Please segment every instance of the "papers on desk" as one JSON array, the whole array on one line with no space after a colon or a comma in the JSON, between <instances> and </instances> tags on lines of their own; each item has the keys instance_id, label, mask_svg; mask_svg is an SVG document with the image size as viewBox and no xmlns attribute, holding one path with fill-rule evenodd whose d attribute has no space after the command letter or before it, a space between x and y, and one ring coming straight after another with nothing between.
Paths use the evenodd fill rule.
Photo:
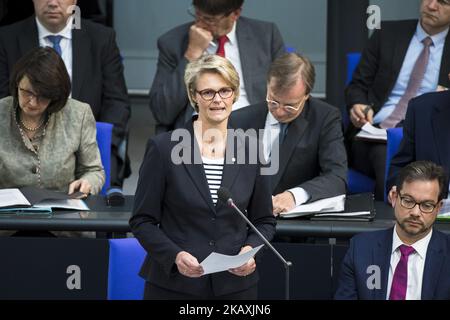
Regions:
<instances>
[{"instance_id":1,"label":"papers on desk","mask_svg":"<svg viewBox=\"0 0 450 320\"><path fill-rule=\"evenodd\" d=\"M443 201L443 205L437 217L438 220L449 220L450 222L450 199L444 199Z\"/></svg>"},{"instance_id":2,"label":"papers on desk","mask_svg":"<svg viewBox=\"0 0 450 320\"><path fill-rule=\"evenodd\" d=\"M375 127L371 124L370 123L366 123L361 129L356 136L356 138L361 139L379 141L386 142L387 140L387 133L386 129L377 128Z\"/></svg>"},{"instance_id":3,"label":"papers on desk","mask_svg":"<svg viewBox=\"0 0 450 320\"><path fill-rule=\"evenodd\" d=\"M296 207L290 211L283 213L281 213L280 217L285 218L290 218L295 217L306 216L318 213L329 212L343 212L345 207L345 201L346 195L339 195L339 196L328 198L323 199L306 204L301 205Z\"/></svg>"},{"instance_id":4,"label":"papers on desk","mask_svg":"<svg viewBox=\"0 0 450 320\"><path fill-rule=\"evenodd\" d=\"M261 245L245 253L239 255L231 256L217 253L213 252L206 258L200 263L204 271L204 275L219 272L226 271L232 268L236 268L242 266L252 258L264 245Z\"/></svg>"},{"instance_id":5,"label":"papers on desk","mask_svg":"<svg viewBox=\"0 0 450 320\"><path fill-rule=\"evenodd\" d=\"M86 204L80 199L71 199L71 196L63 193L32 187L25 187L27 188L15 189L0 189L0 213L5 212L52 212L52 209L65 209L81 211L85 211L89 210Z\"/></svg>"}]
</instances>

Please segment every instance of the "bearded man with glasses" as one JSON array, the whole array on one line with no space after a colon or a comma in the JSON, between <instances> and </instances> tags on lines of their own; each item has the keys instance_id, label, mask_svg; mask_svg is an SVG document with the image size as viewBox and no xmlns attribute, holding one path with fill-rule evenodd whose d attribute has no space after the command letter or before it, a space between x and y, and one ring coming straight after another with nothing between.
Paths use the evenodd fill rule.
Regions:
<instances>
[{"instance_id":1,"label":"bearded man with glasses","mask_svg":"<svg viewBox=\"0 0 450 320\"><path fill-rule=\"evenodd\" d=\"M284 43L277 26L273 23L251 19L241 16L244 0L193 0L188 12L192 16L194 21L178 26L164 34L158 39L158 45L159 53L157 69L150 92L150 108L157 123L156 129L157 133L181 127L192 118L192 112L183 82L184 71L188 62L194 61L206 54L216 54L228 59L236 69L240 78L240 97L233 106L233 110L238 109L263 100L266 95L265 76L272 61L278 56L284 52Z\"/></svg>"},{"instance_id":2,"label":"bearded man with glasses","mask_svg":"<svg viewBox=\"0 0 450 320\"><path fill-rule=\"evenodd\" d=\"M430 161L416 161L401 169L395 187L391 189L389 195L395 214L395 227L385 230L363 233L352 238L349 249L342 264L338 290L334 297L338 299L414 300L450 299L450 240L449 236L433 228L434 223L448 191L448 178L443 168Z\"/></svg>"},{"instance_id":3,"label":"bearded man with glasses","mask_svg":"<svg viewBox=\"0 0 450 320\"><path fill-rule=\"evenodd\" d=\"M232 113L230 123L233 128L264 130L258 137L261 141L265 159L274 167L274 162L279 161L278 172L272 177L273 213L276 216L292 209L297 205L346 193L347 160L343 139L340 114L337 108L311 96L315 80L315 68L307 58L295 53L287 53L276 59L271 65L267 80L267 91L266 102L255 104Z\"/></svg>"}]
</instances>

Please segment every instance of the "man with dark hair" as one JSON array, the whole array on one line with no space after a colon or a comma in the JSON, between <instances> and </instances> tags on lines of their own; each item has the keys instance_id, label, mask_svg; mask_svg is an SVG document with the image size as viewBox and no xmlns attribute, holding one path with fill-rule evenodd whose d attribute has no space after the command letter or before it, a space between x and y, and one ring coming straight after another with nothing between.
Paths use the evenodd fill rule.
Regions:
<instances>
[{"instance_id":1,"label":"man with dark hair","mask_svg":"<svg viewBox=\"0 0 450 320\"><path fill-rule=\"evenodd\" d=\"M449 173L450 165L450 145L449 141L450 133L449 121L450 117L450 90L442 92L436 92L425 94L412 100L409 104L403 128L403 138L398 151L391 161L387 183L387 192L394 185L397 176L401 168L414 161L421 160L427 160L432 161L444 167Z\"/></svg>"},{"instance_id":2,"label":"man with dark hair","mask_svg":"<svg viewBox=\"0 0 450 320\"><path fill-rule=\"evenodd\" d=\"M275 24L247 18L241 16L243 0L194 0L189 12L194 17L195 21L181 25L162 35L158 40L159 55L157 69L150 93L150 108L157 122L157 132L179 127L192 117L192 112L183 82L184 71L187 63L196 59L207 53L220 55L229 59L237 70L241 79L240 96L232 108L237 109L264 100L266 94L264 80L271 62L284 51L284 44L279 31Z\"/></svg>"},{"instance_id":3,"label":"man with dark hair","mask_svg":"<svg viewBox=\"0 0 450 320\"><path fill-rule=\"evenodd\" d=\"M278 162L278 172L272 177L273 207L274 216L290 210L297 205L346 193L347 161L342 132L340 115L337 108L310 96L315 80L315 68L307 58L295 53L289 53L281 56L273 62L268 73L266 102L252 105L232 113L230 123L233 128L264 130L263 136L259 136L262 140L264 155L267 161L271 161L271 166L275 168Z\"/></svg>"},{"instance_id":4,"label":"man with dark hair","mask_svg":"<svg viewBox=\"0 0 450 320\"><path fill-rule=\"evenodd\" d=\"M89 104L97 121L112 123L114 126L112 142L111 171L111 184L115 186L121 186L125 177L129 175L129 166L126 160L126 154L120 152L120 147L126 137L128 121L130 116L130 106L123 71L123 66L115 39L115 34L113 30L98 24L85 20L73 15L73 6L77 4L77 0L61 0L57 1L33 0L35 15L17 23L0 28L0 97L4 97L10 94L8 89L10 73L17 60L33 48L49 46L54 48L64 61L72 83L71 97L78 100ZM73 22L80 22L80 29L76 29L78 24Z\"/></svg>"},{"instance_id":5,"label":"man with dark hair","mask_svg":"<svg viewBox=\"0 0 450 320\"><path fill-rule=\"evenodd\" d=\"M355 135L364 124L369 123L385 129L401 126L406 112L408 101L412 98L428 92L437 91L438 85L449 88L450 82L447 76L450 69L450 36L449 32L450 18L450 0L421 0L420 20L388 21L382 22L380 29L374 32L362 54L361 60L354 73L352 80L346 89L346 102L350 117L351 123L346 132L346 140L349 151L349 164L354 168L376 179L375 198L382 201L384 196L386 144L378 142L355 139Z\"/></svg>"},{"instance_id":6,"label":"man with dark hair","mask_svg":"<svg viewBox=\"0 0 450 320\"><path fill-rule=\"evenodd\" d=\"M443 199L447 191L447 177L443 168L429 161L416 161L403 168L398 176L396 188L391 189L389 194L395 213L396 224L393 228L385 230L359 234L351 239L349 248L342 264L338 288L335 295L335 299L364 299L391 300L450 299L450 237L432 227L443 204Z\"/></svg>"}]
</instances>

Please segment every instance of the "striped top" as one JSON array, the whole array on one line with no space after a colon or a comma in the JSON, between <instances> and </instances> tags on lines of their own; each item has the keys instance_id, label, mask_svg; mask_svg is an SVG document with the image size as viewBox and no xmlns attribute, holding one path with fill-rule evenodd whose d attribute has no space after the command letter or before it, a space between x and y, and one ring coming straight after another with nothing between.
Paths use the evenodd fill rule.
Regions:
<instances>
[{"instance_id":1,"label":"striped top","mask_svg":"<svg viewBox=\"0 0 450 320\"><path fill-rule=\"evenodd\" d=\"M203 165L213 203L216 204L218 199L217 192L220 187L223 173L224 158L218 159L210 159L202 156Z\"/></svg>"}]
</instances>

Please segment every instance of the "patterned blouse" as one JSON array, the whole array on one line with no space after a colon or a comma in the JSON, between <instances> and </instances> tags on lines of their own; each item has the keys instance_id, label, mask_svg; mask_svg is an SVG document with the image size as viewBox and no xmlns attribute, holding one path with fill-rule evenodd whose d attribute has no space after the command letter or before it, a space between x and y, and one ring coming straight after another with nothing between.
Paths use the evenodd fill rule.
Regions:
<instances>
[{"instance_id":1,"label":"patterned blouse","mask_svg":"<svg viewBox=\"0 0 450 320\"><path fill-rule=\"evenodd\" d=\"M18 188L32 185L59 191L67 192L70 183L81 178L86 179L92 185L91 194L97 194L101 189L105 180L105 176L96 139L96 123L89 105L70 98L63 109L50 115L45 125L37 132L31 141L18 123L17 112L17 107L13 106L13 100L11 96L0 100L0 188Z\"/></svg>"}]
</instances>

